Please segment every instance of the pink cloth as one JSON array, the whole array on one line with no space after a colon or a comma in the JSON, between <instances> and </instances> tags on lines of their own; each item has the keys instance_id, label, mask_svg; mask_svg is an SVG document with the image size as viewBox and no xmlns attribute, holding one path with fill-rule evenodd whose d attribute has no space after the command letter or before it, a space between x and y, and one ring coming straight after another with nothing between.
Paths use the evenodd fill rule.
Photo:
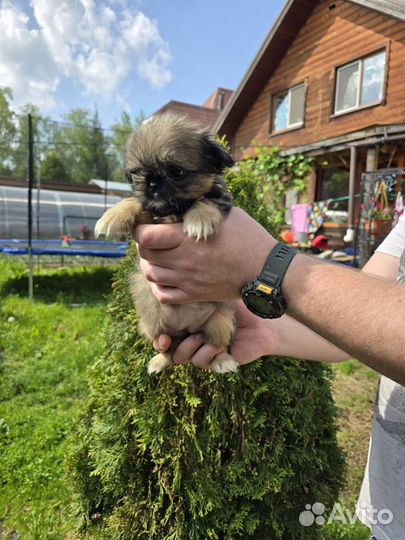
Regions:
<instances>
[{"instance_id":1,"label":"pink cloth","mask_svg":"<svg viewBox=\"0 0 405 540\"><path fill-rule=\"evenodd\" d=\"M292 231L296 234L300 232L308 233L309 231L308 208L310 207L306 204L295 204L291 206L291 227Z\"/></svg>"}]
</instances>

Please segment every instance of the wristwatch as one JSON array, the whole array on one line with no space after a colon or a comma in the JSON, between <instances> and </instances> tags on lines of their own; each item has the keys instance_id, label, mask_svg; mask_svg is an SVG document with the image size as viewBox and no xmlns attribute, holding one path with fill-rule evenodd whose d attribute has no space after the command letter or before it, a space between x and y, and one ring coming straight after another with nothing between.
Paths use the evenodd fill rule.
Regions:
<instances>
[{"instance_id":1,"label":"wristwatch","mask_svg":"<svg viewBox=\"0 0 405 540\"><path fill-rule=\"evenodd\" d=\"M281 284L290 263L298 251L294 248L280 242L272 250L269 255L259 276L254 280L246 284L241 291L242 299L249 310L259 317L272 319L281 317L285 311L286 307L286 302L281 291Z\"/></svg>"}]
</instances>

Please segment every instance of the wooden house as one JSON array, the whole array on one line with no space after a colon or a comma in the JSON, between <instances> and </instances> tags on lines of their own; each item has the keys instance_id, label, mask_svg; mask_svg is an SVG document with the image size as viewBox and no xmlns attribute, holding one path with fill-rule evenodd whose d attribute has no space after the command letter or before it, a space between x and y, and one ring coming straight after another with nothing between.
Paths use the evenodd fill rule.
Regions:
<instances>
[{"instance_id":1,"label":"wooden house","mask_svg":"<svg viewBox=\"0 0 405 540\"><path fill-rule=\"evenodd\" d=\"M279 146L284 155L299 153L314 156L316 164L308 185L308 196L310 201L348 196L341 207L348 211L347 227L352 229L356 218L355 193L359 191L361 172L405 166L405 0L288 0L242 80L214 127L215 132L226 136L237 158L252 155L258 145Z\"/></svg>"}]
</instances>

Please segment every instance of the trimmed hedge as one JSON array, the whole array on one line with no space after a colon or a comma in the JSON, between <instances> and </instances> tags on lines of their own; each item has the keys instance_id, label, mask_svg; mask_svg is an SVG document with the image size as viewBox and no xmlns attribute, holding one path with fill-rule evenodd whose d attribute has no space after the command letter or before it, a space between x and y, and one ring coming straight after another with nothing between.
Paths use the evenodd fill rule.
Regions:
<instances>
[{"instance_id":1,"label":"trimmed hedge","mask_svg":"<svg viewBox=\"0 0 405 540\"><path fill-rule=\"evenodd\" d=\"M68 303L91 303L104 301L105 296L111 292L111 285L116 268L106 267L82 267L78 266L73 268L35 269L34 276L34 299L46 302L53 302L58 301ZM0 257L0 295L14 295L24 297L28 296L28 270L25 264L15 261L10 256L4 255Z\"/></svg>"},{"instance_id":2,"label":"trimmed hedge","mask_svg":"<svg viewBox=\"0 0 405 540\"><path fill-rule=\"evenodd\" d=\"M158 376L149 376L145 368L154 351L137 332L137 318L127 290L127 275L133 269L134 248L116 274L112 304L108 308L109 320L106 349L91 370L91 397L74 434L67 463L76 511L80 518L82 537L94 539L157 540L305 539L316 538L321 527L301 527L298 518L307 505L319 500L329 509L337 499L343 476L344 460L336 441L336 411L331 397L329 368L319 363L272 357L264 358L241 368L238 373L225 376L197 369L189 365L176 367ZM270 230L271 224L254 180L231 173L229 183L236 204L243 207Z\"/></svg>"}]
</instances>

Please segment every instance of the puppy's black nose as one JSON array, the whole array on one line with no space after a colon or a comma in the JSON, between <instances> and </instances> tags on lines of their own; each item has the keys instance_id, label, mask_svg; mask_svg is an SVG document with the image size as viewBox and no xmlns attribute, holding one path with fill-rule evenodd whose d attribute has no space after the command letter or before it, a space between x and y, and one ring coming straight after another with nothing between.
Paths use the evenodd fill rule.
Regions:
<instances>
[{"instance_id":1,"label":"puppy's black nose","mask_svg":"<svg viewBox=\"0 0 405 540\"><path fill-rule=\"evenodd\" d=\"M158 184L157 180L153 179L155 180L150 180L149 183L149 188L152 190L156 190L158 186Z\"/></svg>"},{"instance_id":2,"label":"puppy's black nose","mask_svg":"<svg viewBox=\"0 0 405 540\"><path fill-rule=\"evenodd\" d=\"M161 183L161 177L157 175L153 175L148 177L148 186L151 192L152 191L156 191L158 190Z\"/></svg>"}]
</instances>

